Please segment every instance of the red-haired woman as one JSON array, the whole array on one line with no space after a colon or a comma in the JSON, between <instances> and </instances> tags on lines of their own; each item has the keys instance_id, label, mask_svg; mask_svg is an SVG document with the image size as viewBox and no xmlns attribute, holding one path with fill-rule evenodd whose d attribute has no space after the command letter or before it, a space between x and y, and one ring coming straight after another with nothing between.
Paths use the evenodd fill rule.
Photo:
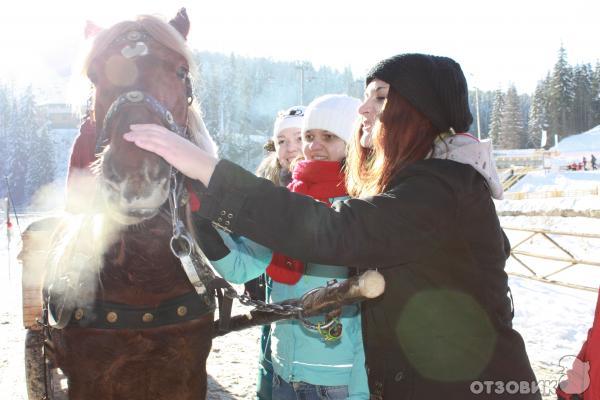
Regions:
<instances>
[{"instance_id":1,"label":"red-haired woman","mask_svg":"<svg viewBox=\"0 0 600 400\"><path fill-rule=\"evenodd\" d=\"M198 189L202 197L201 216L279 252L310 262L344 265L361 269L377 268L386 278L386 292L379 298L364 303L362 309L363 334L372 399L466 399L501 398L540 399L535 380L521 336L512 328L512 309L504 266L510 247L497 218L492 198L502 196L488 143L478 141L465 133L471 124L466 81L459 65L449 58L418 54L404 54L387 59L376 65L367 77L366 98L361 109L364 130L359 135L371 134L373 149L353 148L348 159L348 188L357 198L335 203L332 208L306 197L277 188L227 161L218 161L163 128L152 126L138 127L125 136L142 148L156 152L191 178L202 182ZM370 115L369 106L376 101L381 102L381 112Z\"/></svg>"}]
</instances>

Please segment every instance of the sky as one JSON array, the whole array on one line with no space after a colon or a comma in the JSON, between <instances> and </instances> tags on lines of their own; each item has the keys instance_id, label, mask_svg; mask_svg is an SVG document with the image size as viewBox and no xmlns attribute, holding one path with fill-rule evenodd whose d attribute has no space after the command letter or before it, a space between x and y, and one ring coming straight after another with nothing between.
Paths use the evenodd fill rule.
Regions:
<instances>
[{"instance_id":1,"label":"sky","mask_svg":"<svg viewBox=\"0 0 600 400\"><path fill-rule=\"evenodd\" d=\"M356 76L362 76L379 60L399 53L419 52L452 57L461 64L470 86L485 90L506 89L513 83L519 92L532 93L538 81L544 78L554 65L561 43L566 49L570 65L600 61L600 40L597 17L600 13L600 2L584 0L555 1L521 0L486 1L462 0L443 1L421 0L306 0L297 2L281 0L220 0L214 1L114 0L90 1L55 0L17 1L3 2L0 12L0 80L11 80L19 84L47 85L69 75L82 48L85 20L91 20L104 27L139 14L157 14L171 18L182 5L186 7L191 20L190 45L194 49L282 60L307 60L318 66L330 66L340 70L349 65Z\"/></svg>"}]
</instances>

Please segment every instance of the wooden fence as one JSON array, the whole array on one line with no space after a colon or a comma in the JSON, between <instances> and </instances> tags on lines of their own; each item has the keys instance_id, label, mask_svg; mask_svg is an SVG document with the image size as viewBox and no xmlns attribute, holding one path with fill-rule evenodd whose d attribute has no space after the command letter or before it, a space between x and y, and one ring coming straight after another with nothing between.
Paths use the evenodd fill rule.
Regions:
<instances>
[{"instance_id":1,"label":"wooden fence","mask_svg":"<svg viewBox=\"0 0 600 400\"><path fill-rule=\"evenodd\" d=\"M517 276L523 278L530 279L546 283L595 292L597 292L600 282L594 282L594 286L589 286L571 283L552 278L559 273L573 268L578 265L587 265L595 267L600 267L600 260L585 259L576 257L567 249L550 236L566 236L591 239L600 239L600 234L578 233L548 230L546 229L532 229L504 226L504 230L511 231L526 232L526 237L520 240L515 244L511 245L511 252L510 256L518 262L523 267L526 272L522 273L514 272L509 272L509 275ZM535 236L539 235L547 241L555 248L559 249L562 255L558 256L536 253L530 251L522 250L520 247ZM523 256L539 259L567 263L567 265L558 268L549 273L543 274L538 273L535 267L527 263Z\"/></svg>"},{"instance_id":2,"label":"wooden fence","mask_svg":"<svg viewBox=\"0 0 600 400\"><path fill-rule=\"evenodd\" d=\"M536 199L545 198L575 197L586 196L600 196L600 185L595 188L589 189L567 190L558 190L560 189L546 191L524 192L508 192L504 193L504 198L510 200Z\"/></svg>"}]
</instances>

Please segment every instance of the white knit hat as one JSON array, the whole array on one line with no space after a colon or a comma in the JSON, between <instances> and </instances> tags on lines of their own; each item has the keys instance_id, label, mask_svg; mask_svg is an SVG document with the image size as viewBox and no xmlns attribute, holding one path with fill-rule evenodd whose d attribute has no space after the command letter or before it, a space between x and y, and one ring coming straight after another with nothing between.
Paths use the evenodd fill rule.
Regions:
<instances>
[{"instance_id":1,"label":"white knit hat","mask_svg":"<svg viewBox=\"0 0 600 400\"><path fill-rule=\"evenodd\" d=\"M302 133L312 129L320 129L329 131L348 143L352 137L358 115L358 109L362 103L359 99L345 95L325 95L315 99L306 107L304 119L302 127Z\"/></svg>"},{"instance_id":2,"label":"white knit hat","mask_svg":"<svg viewBox=\"0 0 600 400\"><path fill-rule=\"evenodd\" d=\"M277 135L283 130L289 128L296 128L301 129L302 125L303 118L305 113L305 106L294 106L284 111L279 112L274 124L273 134L273 138L276 139Z\"/></svg>"}]
</instances>

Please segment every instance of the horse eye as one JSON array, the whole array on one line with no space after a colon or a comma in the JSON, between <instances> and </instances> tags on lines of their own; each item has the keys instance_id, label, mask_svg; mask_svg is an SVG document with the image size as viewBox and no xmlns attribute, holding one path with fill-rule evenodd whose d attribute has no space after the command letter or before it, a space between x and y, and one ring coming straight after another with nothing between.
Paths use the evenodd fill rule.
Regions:
<instances>
[{"instance_id":1,"label":"horse eye","mask_svg":"<svg viewBox=\"0 0 600 400\"><path fill-rule=\"evenodd\" d=\"M182 80L186 78L188 74L188 71L186 67L180 66L182 67L179 67L176 73L178 78Z\"/></svg>"}]
</instances>

